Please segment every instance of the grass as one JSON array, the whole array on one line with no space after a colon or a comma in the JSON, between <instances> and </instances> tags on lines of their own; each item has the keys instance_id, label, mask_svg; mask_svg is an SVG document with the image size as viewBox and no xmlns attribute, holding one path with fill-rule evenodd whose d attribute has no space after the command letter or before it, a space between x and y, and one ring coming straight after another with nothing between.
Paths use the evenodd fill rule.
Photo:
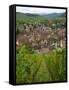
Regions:
<instances>
[{"instance_id":1,"label":"grass","mask_svg":"<svg viewBox=\"0 0 69 90\"><path fill-rule=\"evenodd\" d=\"M49 53L45 54L36 54L32 49L25 46L21 47L16 49L16 82L17 84L22 83L29 83L44 82L59 81L65 81L66 79L66 49L61 49L59 48Z\"/></svg>"}]
</instances>

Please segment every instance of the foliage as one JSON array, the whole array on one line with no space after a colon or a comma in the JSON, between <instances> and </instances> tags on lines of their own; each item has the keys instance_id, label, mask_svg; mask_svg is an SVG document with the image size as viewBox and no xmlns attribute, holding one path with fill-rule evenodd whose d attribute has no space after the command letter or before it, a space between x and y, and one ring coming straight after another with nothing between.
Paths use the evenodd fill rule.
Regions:
<instances>
[{"instance_id":1,"label":"foliage","mask_svg":"<svg viewBox=\"0 0 69 90\"><path fill-rule=\"evenodd\" d=\"M16 48L16 83L31 83L40 82L44 82L59 81L65 81L66 79L66 50L65 48L63 49L58 48L58 49L46 54L38 54L34 52L31 48L24 46L23 46L19 48Z\"/></svg>"}]
</instances>

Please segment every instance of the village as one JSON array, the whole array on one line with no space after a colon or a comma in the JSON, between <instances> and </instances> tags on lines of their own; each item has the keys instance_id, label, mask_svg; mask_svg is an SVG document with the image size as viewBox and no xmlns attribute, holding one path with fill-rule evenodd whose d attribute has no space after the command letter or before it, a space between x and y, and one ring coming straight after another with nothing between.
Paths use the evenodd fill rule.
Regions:
<instances>
[{"instance_id":1,"label":"village","mask_svg":"<svg viewBox=\"0 0 69 90\"><path fill-rule=\"evenodd\" d=\"M46 53L51 51L52 50L56 49L57 48L61 48L65 47L66 39L66 31L64 27L60 28L55 28L55 24L52 25L52 27L49 27L43 24L40 24L36 25L38 24L32 25L34 24L27 24L29 25L25 24L20 24L22 25L17 26L17 30L19 30L19 32L20 33L16 34L16 46L19 47L23 45L25 45L29 47L34 49L35 52L40 53Z\"/></svg>"}]
</instances>

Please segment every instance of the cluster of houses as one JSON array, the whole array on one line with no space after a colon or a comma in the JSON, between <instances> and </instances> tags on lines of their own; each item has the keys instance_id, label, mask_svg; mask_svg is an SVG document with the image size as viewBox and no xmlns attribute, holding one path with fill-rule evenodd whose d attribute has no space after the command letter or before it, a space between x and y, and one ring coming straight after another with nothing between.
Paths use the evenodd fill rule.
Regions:
<instances>
[{"instance_id":1,"label":"cluster of houses","mask_svg":"<svg viewBox=\"0 0 69 90\"><path fill-rule=\"evenodd\" d=\"M44 25L45 24L40 25L39 23L39 25L35 24L37 25L28 24L30 25L23 24L19 25L19 27L17 27L19 31L20 29L20 33L16 35L16 46L19 47L23 45L28 45L26 46L33 48L36 52L40 53L38 52L45 52L43 53L48 52L56 48L60 47L61 48L65 47L66 43L66 31L64 27L63 29L61 28L53 29Z\"/></svg>"},{"instance_id":2,"label":"cluster of houses","mask_svg":"<svg viewBox=\"0 0 69 90\"><path fill-rule=\"evenodd\" d=\"M19 24L21 25L17 25L17 29L21 32L25 30L27 31L32 30L50 30L52 29L44 24Z\"/></svg>"}]
</instances>

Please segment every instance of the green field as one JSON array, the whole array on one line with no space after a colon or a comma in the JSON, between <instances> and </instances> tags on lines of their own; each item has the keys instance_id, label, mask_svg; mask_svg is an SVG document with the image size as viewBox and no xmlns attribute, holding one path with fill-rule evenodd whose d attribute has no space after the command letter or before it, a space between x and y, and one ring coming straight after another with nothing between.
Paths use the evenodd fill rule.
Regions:
<instances>
[{"instance_id":1,"label":"green field","mask_svg":"<svg viewBox=\"0 0 69 90\"><path fill-rule=\"evenodd\" d=\"M16 82L17 84L24 83L32 83L41 82L45 82L60 81L65 81L66 79L66 50L65 48L61 49L59 48L55 50L52 51L52 52L45 54L46 53L42 54L36 54L31 48L24 46L17 48L16 51Z\"/></svg>"}]
</instances>

